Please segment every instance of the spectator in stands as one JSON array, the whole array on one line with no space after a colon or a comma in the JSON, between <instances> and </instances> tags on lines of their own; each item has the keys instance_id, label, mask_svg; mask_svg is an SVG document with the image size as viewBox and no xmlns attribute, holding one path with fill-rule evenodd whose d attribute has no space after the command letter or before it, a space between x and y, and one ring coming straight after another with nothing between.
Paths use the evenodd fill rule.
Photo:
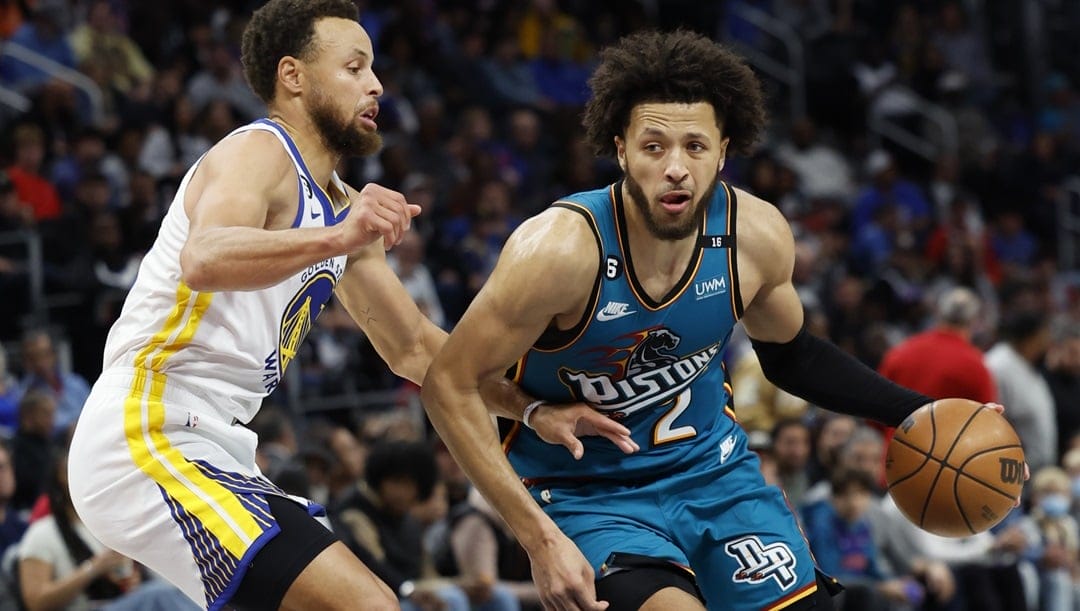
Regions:
<instances>
[{"instance_id":1,"label":"spectator in stands","mask_svg":"<svg viewBox=\"0 0 1080 611\"><path fill-rule=\"evenodd\" d=\"M1032 508L1030 517L1036 525L1040 538L1040 551L1037 555L1039 572L1040 611L1073 611L1074 595L1072 577L1077 565L1080 548L1080 534L1076 520L1069 514L1071 487L1069 478L1063 470L1055 466L1048 466L1034 473L1030 483Z\"/></svg>"},{"instance_id":2,"label":"spectator in stands","mask_svg":"<svg viewBox=\"0 0 1080 611\"><path fill-rule=\"evenodd\" d=\"M235 108L246 122L265 116L266 108L248 86L240 69L239 63L228 46L224 41L214 41L211 45L205 66L202 71L197 72L188 84L187 93L197 113L203 110L212 101L223 101Z\"/></svg>"},{"instance_id":3,"label":"spectator in stands","mask_svg":"<svg viewBox=\"0 0 1080 611\"><path fill-rule=\"evenodd\" d=\"M294 427L288 414L281 406L267 403L263 405L249 426L258 436L256 459L259 468L267 477L276 482L276 475L297 455L298 447Z\"/></svg>"},{"instance_id":4,"label":"spectator in stands","mask_svg":"<svg viewBox=\"0 0 1080 611\"><path fill-rule=\"evenodd\" d=\"M984 363L982 352L972 344L972 334L980 319L982 308L981 301L973 291L965 288L955 288L942 295L937 304L935 313L936 325L927 331L911 336L891 349L886 354L879 368L880 373L891 380L934 398L962 397L983 403L993 402L998 398L993 378Z\"/></svg>"},{"instance_id":5,"label":"spectator in stands","mask_svg":"<svg viewBox=\"0 0 1080 611\"><path fill-rule=\"evenodd\" d=\"M199 132L199 127L196 123L196 110L190 98L181 94L172 100L164 110L162 119L148 130L139 158L139 166L159 180L179 181L186 169L196 162L210 147L212 142Z\"/></svg>"},{"instance_id":6,"label":"spectator in stands","mask_svg":"<svg viewBox=\"0 0 1080 611\"><path fill-rule=\"evenodd\" d=\"M406 233L401 240L388 255L388 262L422 312L426 316L438 327L445 328L447 323L432 275L424 261L425 255L424 240L415 229Z\"/></svg>"},{"instance_id":7,"label":"spectator in stands","mask_svg":"<svg viewBox=\"0 0 1080 611\"><path fill-rule=\"evenodd\" d=\"M912 231L917 237L927 230L932 217L932 208L919 187L914 183L901 177L891 154L881 149L873 151L866 159L866 173L871 179L871 183L864 188L856 198L852 221L852 228L856 235L862 227L870 223L878 209L887 205L896 205L899 218L900 228L905 231Z\"/></svg>"},{"instance_id":8,"label":"spectator in stands","mask_svg":"<svg viewBox=\"0 0 1080 611\"><path fill-rule=\"evenodd\" d=\"M991 237L991 247L997 259L1013 273L1029 268L1033 264L1038 252L1038 245L1036 239L1026 227L1023 216L1018 210L1004 210L997 218Z\"/></svg>"},{"instance_id":9,"label":"spectator in stands","mask_svg":"<svg viewBox=\"0 0 1080 611\"><path fill-rule=\"evenodd\" d=\"M6 350L0 344L0 437L9 438L13 435L17 427L18 419L18 409L19 401L22 395L21 389L15 376L9 371Z\"/></svg>"},{"instance_id":10,"label":"spectator in stands","mask_svg":"<svg viewBox=\"0 0 1080 611\"><path fill-rule=\"evenodd\" d=\"M1007 407L1004 414L1018 434L1025 450L1025 457L1032 472L1057 463L1057 450L1058 436L1054 400L1049 385L1039 369L1050 343L1050 326L1042 312L1033 310L1020 310L1007 315L1001 326L1000 333L1002 339L985 355L985 363L996 381L998 401Z\"/></svg>"},{"instance_id":11,"label":"spectator in stands","mask_svg":"<svg viewBox=\"0 0 1080 611\"><path fill-rule=\"evenodd\" d=\"M198 608L175 587L161 580L143 581L140 569L128 558L106 548L92 536L79 519L71 502L67 486L66 453L61 453L46 464L48 494L53 512L30 526L18 548L18 583L22 600L28 609L100 609L104 611L191 611Z\"/></svg>"},{"instance_id":12,"label":"spectator in stands","mask_svg":"<svg viewBox=\"0 0 1080 611\"><path fill-rule=\"evenodd\" d=\"M511 33L505 33L497 39L493 46L491 57L481 60L480 67L487 89L491 92L496 108L530 107L538 109L548 109L552 107L551 102L543 97L539 90L533 73L528 65L521 57L518 42Z\"/></svg>"},{"instance_id":13,"label":"spectator in stands","mask_svg":"<svg viewBox=\"0 0 1080 611\"><path fill-rule=\"evenodd\" d=\"M23 395L19 404L19 424L12 442L12 459L15 472L15 491L11 506L18 510L28 510L35 504L43 489L43 484L47 478L49 461L55 449L53 441L54 422L56 413L56 404L51 394L38 391L30 391Z\"/></svg>"},{"instance_id":14,"label":"spectator in stands","mask_svg":"<svg viewBox=\"0 0 1080 611\"><path fill-rule=\"evenodd\" d=\"M55 219L61 215L61 201L56 188L43 176L42 171L46 151L44 132L35 124L22 124L15 128L12 137L14 148L14 164L7 169L8 176L14 185L20 201L31 208L37 221Z\"/></svg>"},{"instance_id":15,"label":"spectator in stands","mask_svg":"<svg viewBox=\"0 0 1080 611\"><path fill-rule=\"evenodd\" d=\"M815 416L814 426L813 451L808 471L811 485L823 480L827 480L836 462L839 449L848 441L856 427L856 420L849 416L820 411Z\"/></svg>"},{"instance_id":16,"label":"spectator in stands","mask_svg":"<svg viewBox=\"0 0 1080 611\"><path fill-rule=\"evenodd\" d=\"M89 386L84 378L76 373L64 370L60 365L52 337L47 331L36 329L28 331L24 336L21 346L21 354L24 372L21 384L22 392L40 391L50 395L55 400L56 412L52 433L63 433L76 421L89 394Z\"/></svg>"},{"instance_id":17,"label":"spectator in stands","mask_svg":"<svg viewBox=\"0 0 1080 611\"><path fill-rule=\"evenodd\" d=\"M765 377L755 350L746 350L735 362L731 372L731 380L733 391L733 400L738 407L739 423L748 431L759 431L770 432L780 420L800 418L806 414L809 404L804 400L778 388Z\"/></svg>"},{"instance_id":18,"label":"spectator in stands","mask_svg":"<svg viewBox=\"0 0 1080 611\"><path fill-rule=\"evenodd\" d=\"M10 444L5 441L0 441L0 558L3 558L5 552L10 546L19 542L23 535L28 525L24 512L18 511L13 504L13 500L16 488L16 483L12 450Z\"/></svg>"},{"instance_id":19,"label":"spectator in stands","mask_svg":"<svg viewBox=\"0 0 1080 611\"><path fill-rule=\"evenodd\" d=\"M771 432L771 454L775 460L778 480L790 503L794 506L802 506L804 493L809 487L809 477L807 471L810 455L810 430L801 419L789 418L777 422Z\"/></svg>"},{"instance_id":20,"label":"spectator in stands","mask_svg":"<svg viewBox=\"0 0 1080 611\"><path fill-rule=\"evenodd\" d=\"M850 165L845 158L833 147L823 143L818 139L817 129L812 119L803 117L793 124L791 130L791 139L777 147L776 154L778 160L792 169L796 174L800 191L808 199L830 199L848 201L856 193Z\"/></svg>"},{"instance_id":21,"label":"spectator in stands","mask_svg":"<svg viewBox=\"0 0 1080 611\"><path fill-rule=\"evenodd\" d=\"M10 42L18 44L55 62L68 69L76 68L75 54L65 36L63 21L64 7L56 2L39 1L29 14L29 19L23 22L10 38ZM10 87L22 90L32 89L43 84L51 78L51 74L35 66L6 55L0 61L0 81Z\"/></svg>"},{"instance_id":22,"label":"spectator in stands","mask_svg":"<svg viewBox=\"0 0 1080 611\"><path fill-rule=\"evenodd\" d=\"M921 603L924 595L921 585L912 580L890 579L881 569L867 514L875 497L876 483L864 470L839 469L831 476L829 497L804 507L801 513L805 534L818 565L822 571L839 579L844 583L845 590L836 607L842 611L886 610L895 609L894 603Z\"/></svg>"},{"instance_id":23,"label":"spectator in stands","mask_svg":"<svg viewBox=\"0 0 1080 611\"><path fill-rule=\"evenodd\" d=\"M1058 432L1058 450L1063 454L1070 449L1070 440L1080 433L1080 328L1075 321L1065 319L1055 326L1055 335L1053 343L1047 352L1044 375L1049 385L1054 400Z\"/></svg>"},{"instance_id":24,"label":"spectator in stands","mask_svg":"<svg viewBox=\"0 0 1080 611\"><path fill-rule=\"evenodd\" d=\"M81 64L92 63L103 71L105 84L126 95L138 86L148 84L155 72L138 46L126 35L123 22L108 0L94 0L89 5L86 21L75 28L69 39L77 61Z\"/></svg>"},{"instance_id":25,"label":"spectator in stands","mask_svg":"<svg viewBox=\"0 0 1080 611\"><path fill-rule=\"evenodd\" d=\"M971 25L959 1L951 0L941 5L939 27L931 36L930 43L941 52L946 67L957 71L966 76L974 89L973 94L977 99L985 101L992 92L993 80L993 71L983 39Z\"/></svg>"},{"instance_id":26,"label":"spectator in stands","mask_svg":"<svg viewBox=\"0 0 1080 611\"><path fill-rule=\"evenodd\" d=\"M835 453L835 463L825 479L820 480L807 490L803 498L804 505L828 499L831 489L831 478L834 473L845 470L856 471L866 474L874 484L873 492L876 496L884 487L884 441L881 435L876 429L866 425L859 425L851 433L844 443L838 447Z\"/></svg>"},{"instance_id":27,"label":"spectator in stands","mask_svg":"<svg viewBox=\"0 0 1080 611\"><path fill-rule=\"evenodd\" d=\"M373 447L364 471L364 479L344 495L331 509L331 519L339 523L341 538L353 549L374 557L376 563L367 565L396 592L401 596L403 609L425 609L444 605L451 611L468 609L467 595L460 587L433 578L431 560L423 551L423 531L411 510L430 497L436 485L437 469L432 451L425 444L405 442L383 442Z\"/></svg>"},{"instance_id":28,"label":"spectator in stands","mask_svg":"<svg viewBox=\"0 0 1080 611\"><path fill-rule=\"evenodd\" d=\"M440 574L461 579L466 583L477 584L468 592L474 609L516 609L522 607L538 607L540 602L538 593L532 581L528 555L503 521L476 489L471 489L466 502L454 509L448 517L448 547L439 567Z\"/></svg>"}]
</instances>

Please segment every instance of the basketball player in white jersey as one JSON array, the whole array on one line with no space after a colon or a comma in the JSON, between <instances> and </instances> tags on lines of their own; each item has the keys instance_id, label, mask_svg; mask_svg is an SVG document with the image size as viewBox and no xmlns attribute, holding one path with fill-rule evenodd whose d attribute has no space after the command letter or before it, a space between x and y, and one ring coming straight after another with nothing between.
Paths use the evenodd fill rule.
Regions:
<instances>
[{"instance_id":1,"label":"basketball player in white jersey","mask_svg":"<svg viewBox=\"0 0 1080 611\"><path fill-rule=\"evenodd\" d=\"M83 411L70 449L69 480L75 507L87 527L103 544L139 561L173 582L197 603L209 609L396 609L398 598L314 518L322 509L302 499L290 499L260 474L254 462L257 437L243 426L277 385L320 310L336 294L394 372L419 384L446 335L424 318L385 262L384 250L398 242L419 210L397 193L372 184L358 192L343 184L333 171L342 156L374 153L380 144L375 122L382 86L372 71L373 49L351 0L272 0L253 15L242 40L245 73L254 91L268 104L269 118L247 125L220 141L188 171L105 346L104 369ZM446 441L454 445L472 443L466 435Z\"/></svg>"}]
</instances>

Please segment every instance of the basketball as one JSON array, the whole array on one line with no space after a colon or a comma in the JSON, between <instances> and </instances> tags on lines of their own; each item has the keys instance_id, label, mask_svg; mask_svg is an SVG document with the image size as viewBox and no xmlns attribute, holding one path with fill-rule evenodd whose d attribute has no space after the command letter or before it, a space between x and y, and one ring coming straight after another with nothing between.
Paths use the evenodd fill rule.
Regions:
<instances>
[{"instance_id":1,"label":"basketball","mask_svg":"<svg viewBox=\"0 0 1080 611\"><path fill-rule=\"evenodd\" d=\"M1013 507L1022 490L1024 478L1024 453L1019 439L1011 425L994 409L966 399L943 399L924 406L912 413L896 430L886 455L886 476L889 492L901 512L916 525L934 534L949 537L969 536L987 530L1001 521Z\"/></svg>"}]
</instances>

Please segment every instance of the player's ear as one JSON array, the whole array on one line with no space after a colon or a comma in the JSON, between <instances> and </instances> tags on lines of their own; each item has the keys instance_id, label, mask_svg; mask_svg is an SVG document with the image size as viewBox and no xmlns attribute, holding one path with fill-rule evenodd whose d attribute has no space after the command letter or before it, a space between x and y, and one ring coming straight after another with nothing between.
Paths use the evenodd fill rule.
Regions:
<instances>
[{"instance_id":1,"label":"player's ear","mask_svg":"<svg viewBox=\"0 0 1080 611\"><path fill-rule=\"evenodd\" d=\"M299 95L302 89L301 82L301 71L299 62L296 58L289 56L283 56L279 62L277 68L277 79L284 87L288 93L295 95Z\"/></svg>"},{"instance_id":2,"label":"player's ear","mask_svg":"<svg viewBox=\"0 0 1080 611\"><path fill-rule=\"evenodd\" d=\"M720 156L719 156L717 172L722 171L726 161L726 153L728 146L730 142L730 137L722 138L719 148Z\"/></svg>"},{"instance_id":3,"label":"player's ear","mask_svg":"<svg viewBox=\"0 0 1080 611\"><path fill-rule=\"evenodd\" d=\"M616 149L617 160L624 173L627 171L625 141L619 136L614 136L614 142Z\"/></svg>"}]
</instances>

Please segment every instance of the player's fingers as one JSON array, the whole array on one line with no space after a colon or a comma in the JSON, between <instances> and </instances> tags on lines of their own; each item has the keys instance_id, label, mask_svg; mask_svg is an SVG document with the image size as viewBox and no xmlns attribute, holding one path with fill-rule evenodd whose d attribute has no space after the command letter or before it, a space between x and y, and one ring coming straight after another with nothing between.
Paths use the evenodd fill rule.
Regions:
<instances>
[{"instance_id":1,"label":"player's fingers","mask_svg":"<svg viewBox=\"0 0 1080 611\"><path fill-rule=\"evenodd\" d=\"M407 204L407 210L410 216L411 217L415 217L422 213L422 207L418 205L414 204Z\"/></svg>"},{"instance_id":2,"label":"player's fingers","mask_svg":"<svg viewBox=\"0 0 1080 611\"><path fill-rule=\"evenodd\" d=\"M1000 414L1004 412L1005 408L1004 406L995 402L990 402L985 404L985 406L990 408Z\"/></svg>"},{"instance_id":3,"label":"player's fingers","mask_svg":"<svg viewBox=\"0 0 1080 611\"><path fill-rule=\"evenodd\" d=\"M1030 470L1028 464L1025 460L1024 465L1024 481L1026 481L1030 479Z\"/></svg>"},{"instance_id":4,"label":"player's fingers","mask_svg":"<svg viewBox=\"0 0 1080 611\"><path fill-rule=\"evenodd\" d=\"M583 445L579 439L571 434L563 438L562 445L568 449L574 458L576 460L580 460L584 453L584 449Z\"/></svg>"},{"instance_id":5,"label":"player's fingers","mask_svg":"<svg viewBox=\"0 0 1080 611\"><path fill-rule=\"evenodd\" d=\"M609 433L615 435L626 437L630 437L630 431L627 427L596 411L588 407L583 413L582 419L591 424L598 433Z\"/></svg>"}]
</instances>

